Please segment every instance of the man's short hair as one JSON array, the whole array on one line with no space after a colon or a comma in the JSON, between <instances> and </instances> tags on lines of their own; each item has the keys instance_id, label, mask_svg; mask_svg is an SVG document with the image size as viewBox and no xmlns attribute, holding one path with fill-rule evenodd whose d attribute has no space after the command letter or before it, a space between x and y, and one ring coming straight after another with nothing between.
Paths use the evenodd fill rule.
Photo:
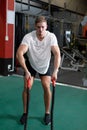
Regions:
<instances>
[{"instance_id":1,"label":"man's short hair","mask_svg":"<svg viewBox=\"0 0 87 130\"><path fill-rule=\"evenodd\" d=\"M45 17L46 16L37 16L35 21L35 25L36 24L40 22L46 22L47 24L47 21Z\"/></svg>"}]
</instances>

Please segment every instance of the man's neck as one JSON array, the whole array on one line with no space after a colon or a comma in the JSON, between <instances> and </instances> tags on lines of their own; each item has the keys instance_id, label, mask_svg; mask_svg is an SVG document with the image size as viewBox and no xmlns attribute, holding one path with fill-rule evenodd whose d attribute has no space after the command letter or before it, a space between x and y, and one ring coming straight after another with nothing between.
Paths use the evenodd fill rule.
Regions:
<instances>
[{"instance_id":1,"label":"man's neck","mask_svg":"<svg viewBox=\"0 0 87 130\"><path fill-rule=\"evenodd\" d=\"M41 41L45 38L46 34L45 32L43 35L41 35L37 34L37 38Z\"/></svg>"}]
</instances>

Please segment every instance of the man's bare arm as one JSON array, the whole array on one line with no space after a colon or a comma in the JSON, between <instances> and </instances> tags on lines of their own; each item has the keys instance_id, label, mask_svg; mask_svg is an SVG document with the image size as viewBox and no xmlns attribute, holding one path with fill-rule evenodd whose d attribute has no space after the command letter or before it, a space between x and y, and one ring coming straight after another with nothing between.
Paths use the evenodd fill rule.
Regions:
<instances>
[{"instance_id":1,"label":"man's bare arm","mask_svg":"<svg viewBox=\"0 0 87 130\"><path fill-rule=\"evenodd\" d=\"M30 74L26 66L25 61L24 55L28 50L28 46L26 45L20 45L17 51L16 56L21 66L24 70L27 75L31 75Z\"/></svg>"},{"instance_id":2,"label":"man's bare arm","mask_svg":"<svg viewBox=\"0 0 87 130\"><path fill-rule=\"evenodd\" d=\"M52 77L56 80L57 80L57 73L60 66L61 59L60 50L58 46L52 46L51 49L54 56L54 69Z\"/></svg>"}]
</instances>

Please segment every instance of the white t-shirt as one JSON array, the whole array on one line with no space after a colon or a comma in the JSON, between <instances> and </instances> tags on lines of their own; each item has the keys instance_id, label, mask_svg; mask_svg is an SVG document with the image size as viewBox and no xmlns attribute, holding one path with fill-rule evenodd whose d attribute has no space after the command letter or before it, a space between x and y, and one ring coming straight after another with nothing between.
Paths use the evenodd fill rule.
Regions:
<instances>
[{"instance_id":1,"label":"white t-shirt","mask_svg":"<svg viewBox=\"0 0 87 130\"><path fill-rule=\"evenodd\" d=\"M29 49L28 53L29 61L32 67L35 70L39 73L41 74L45 74L47 71L49 67L51 56L51 46L57 46L58 44L56 36L52 33L51 33L48 31L46 31L46 35L44 39L41 41L37 38L36 33L36 31L32 31L32 32L25 35L23 39L21 44L23 44L28 45Z\"/></svg>"}]
</instances>

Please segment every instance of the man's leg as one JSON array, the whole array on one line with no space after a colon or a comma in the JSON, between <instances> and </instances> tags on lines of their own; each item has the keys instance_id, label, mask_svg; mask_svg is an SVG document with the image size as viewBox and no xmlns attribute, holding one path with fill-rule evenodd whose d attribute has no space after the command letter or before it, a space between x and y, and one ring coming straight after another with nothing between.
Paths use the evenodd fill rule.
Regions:
<instances>
[{"instance_id":1,"label":"man's leg","mask_svg":"<svg viewBox=\"0 0 87 130\"><path fill-rule=\"evenodd\" d=\"M24 113L26 113L26 109L27 99L27 82L24 76L24 88L22 96L23 100L23 103ZM34 81L34 76L33 78L32 76L30 81L31 87L30 87L31 89Z\"/></svg>"},{"instance_id":2,"label":"man's leg","mask_svg":"<svg viewBox=\"0 0 87 130\"><path fill-rule=\"evenodd\" d=\"M21 124L24 124L26 119L26 113L27 101L27 82L25 76L24 78L24 89L22 94L23 102L23 106L24 112L20 120ZM33 84L34 78L35 77L31 77L30 83L31 85L31 89Z\"/></svg>"},{"instance_id":3,"label":"man's leg","mask_svg":"<svg viewBox=\"0 0 87 130\"><path fill-rule=\"evenodd\" d=\"M43 87L44 93L44 97L45 111L45 120L44 120L46 125L48 125L50 122L50 110L51 96L51 92L50 87L51 77L49 76L40 76L42 85Z\"/></svg>"}]
</instances>

